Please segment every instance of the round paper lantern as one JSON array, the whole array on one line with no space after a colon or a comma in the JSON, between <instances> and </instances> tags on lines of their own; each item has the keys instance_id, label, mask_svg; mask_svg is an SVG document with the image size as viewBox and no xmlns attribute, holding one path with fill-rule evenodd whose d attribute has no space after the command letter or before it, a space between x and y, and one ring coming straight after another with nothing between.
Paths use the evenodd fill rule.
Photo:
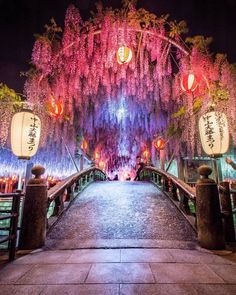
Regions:
<instances>
[{"instance_id":1,"label":"round paper lantern","mask_svg":"<svg viewBox=\"0 0 236 295\"><path fill-rule=\"evenodd\" d=\"M101 170L104 170L105 169L105 165L106 165L104 161L101 160L98 165Z\"/></svg>"},{"instance_id":2,"label":"round paper lantern","mask_svg":"<svg viewBox=\"0 0 236 295\"><path fill-rule=\"evenodd\" d=\"M147 149L143 151L143 156L146 160L147 159L151 156L150 155L149 149L148 151Z\"/></svg>"},{"instance_id":3,"label":"round paper lantern","mask_svg":"<svg viewBox=\"0 0 236 295\"><path fill-rule=\"evenodd\" d=\"M121 46L117 51L117 61L119 64L123 64L128 63L131 61L132 57L132 50L129 48L125 46Z\"/></svg>"},{"instance_id":4,"label":"round paper lantern","mask_svg":"<svg viewBox=\"0 0 236 295\"><path fill-rule=\"evenodd\" d=\"M227 152L229 145L229 133L227 117L224 113L212 111L207 113L200 117L199 122L199 127L200 137L203 149L206 154L213 157L218 157Z\"/></svg>"},{"instance_id":5,"label":"round paper lantern","mask_svg":"<svg viewBox=\"0 0 236 295\"><path fill-rule=\"evenodd\" d=\"M86 140L85 139L82 141L81 148L84 152L85 151L87 150L88 144Z\"/></svg>"},{"instance_id":6,"label":"round paper lantern","mask_svg":"<svg viewBox=\"0 0 236 295\"><path fill-rule=\"evenodd\" d=\"M52 100L49 103L49 114L53 117L58 117L62 115L64 110L62 103L60 101L56 101Z\"/></svg>"},{"instance_id":7,"label":"round paper lantern","mask_svg":"<svg viewBox=\"0 0 236 295\"><path fill-rule=\"evenodd\" d=\"M41 122L39 117L28 110L24 110L20 112L15 114L14 115L11 122L11 144L12 152L20 159L29 159L36 154L39 144L41 128Z\"/></svg>"},{"instance_id":8,"label":"round paper lantern","mask_svg":"<svg viewBox=\"0 0 236 295\"><path fill-rule=\"evenodd\" d=\"M190 93L195 91L198 85L198 82L196 76L193 74L188 74L184 76L183 77L181 80L181 87L184 92Z\"/></svg>"},{"instance_id":9,"label":"round paper lantern","mask_svg":"<svg viewBox=\"0 0 236 295\"><path fill-rule=\"evenodd\" d=\"M164 149L165 143L164 139L163 138L159 138L154 141L154 145L157 150L161 150Z\"/></svg>"}]
</instances>

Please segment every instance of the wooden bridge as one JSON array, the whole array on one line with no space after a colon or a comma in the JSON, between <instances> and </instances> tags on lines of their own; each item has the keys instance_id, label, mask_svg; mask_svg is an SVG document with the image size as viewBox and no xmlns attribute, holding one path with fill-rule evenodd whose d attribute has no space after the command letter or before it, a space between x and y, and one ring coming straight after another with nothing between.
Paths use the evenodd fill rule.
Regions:
<instances>
[{"instance_id":1,"label":"wooden bridge","mask_svg":"<svg viewBox=\"0 0 236 295\"><path fill-rule=\"evenodd\" d=\"M23 214L20 237L20 249L38 249L22 257L22 250L17 252L17 259L0 270L0 294L10 294L16 292L20 294L29 294L33 289L35 294L125 294L192 294L236 294L236 267L232 242L230 250L222 250L216 253L199 247L199 225L203 226L196 213L196 197L198 190L189 186L177 178L165 172L152 167L146 167L142 172L142 181L134 182L105 181L107 176L98 168L89 168L66 179L48 191L38 172L36 178L27 186L25 200L25 210L30 210L31 214ZM224 242L233 237L232 228L230 233L229 213L226 209L227 202L224 200L231 195L225 186L219 187L222 214L224 222ZM14 201L14 212L5 212L5 217L11 218L15 230L5 240L9 239L11 247L10 252L10 260L14 259L15 254L17 214L16 201ZM23 197L19 193L18 200ZM36 210L40 205L42 210Z\"/></svg>"}]
</instances>

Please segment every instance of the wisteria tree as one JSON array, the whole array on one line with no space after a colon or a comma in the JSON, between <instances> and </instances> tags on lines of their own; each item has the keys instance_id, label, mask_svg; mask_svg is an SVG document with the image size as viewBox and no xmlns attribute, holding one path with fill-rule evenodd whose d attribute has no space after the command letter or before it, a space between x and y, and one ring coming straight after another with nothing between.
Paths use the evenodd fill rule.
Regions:
<instances>
[{"instance_id":1,"label":"wisteria tree","mask_svg":"<svg viewBox=\"0 0 236 295\"><path fill-rule=\"evenodd\" d=\"M198 36L184 39L187 29L185 22L170 21L168 15L158 17L142 8L136 10L135 1L123 1L123 9L103 8L101 3L97 4L97 10L88 21L83 21L76 7L70 6L66 13L64 30L59 29L54 20L46 28L46 33L38 37L34 45L32 56L32 67L28 74L25 90L27 100L40 115L43 122L43 133L42 146L47 145L48 154L54 146L63 153L63 140L74 150L79 138L84 138L88 143L88 151L92 156L96 151L110 169L125 162L132 163L137 155L146 149L150 150L155 137L161 135L168 141L167 152L182 155L195 155L202 154L197 125L199 116L212 109L224 112L228 118L232 137L235 139L236 77L236 69L234 65L229 64L224 54L211 54L208 49L211 39ZM181 85L182 78L193 73L197 83L194 91L185 91Z\"/></svg>"}]
</instances>

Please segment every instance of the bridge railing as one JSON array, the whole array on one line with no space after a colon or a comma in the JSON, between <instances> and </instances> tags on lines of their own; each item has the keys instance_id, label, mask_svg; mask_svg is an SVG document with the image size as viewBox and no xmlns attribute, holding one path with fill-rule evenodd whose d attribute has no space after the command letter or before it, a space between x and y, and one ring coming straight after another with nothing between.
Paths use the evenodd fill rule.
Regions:
<instances>
[{"instance_id":1,"label":"bridge railing","mask_svg":"<svg viewBox=\"0 0 236 295\"><path fill-rule=\"evenodd\" d=\"M47 191L45 189L45 197L48 201L48 228L56 222L58 218L69 206L75 197L92 182L98 180L106 180L106 174L100 168L92 167L66 178ZM22 200L28 198L22 192L17 193L0 194L0 203L7 203L7 207L3 206L0 206L0 245L2 245L1 250L9 250L9 261L14 260L17 247L18 247L18 233L22 231L22 226L20 218L20 209L22 202ZM38 195L35 189L36 195L31 195L30 198L31 206L26 206L29 210L29 212L24 212L24 215L29 217L26 223L29 227L25 232L39 232L35 227L35 214L38 216L36 211L42 211L38 206L43 206L43 197L41 200L42 195ZM33 184L34 189L38 184ZM39 197L39 202L35 201ZM35 236L33 240L38 240ZM30 247L26 249L34 249ZM32 222L32 224L28 223Z\"/></svg>"},{"instance_id":2,"label":"bridge railing","mask_svg":"<svg viewBox=\"0 0 236 295\"><path fill-rule=\"evenodd\" d=\"M141 172L141 180L146 180L150 181L160 188L165 194L169 196L182 212L189 221L195 230L197 230L196 202L196 188L191 186L187 184L183 181L172 175L162 170L152 167L145 167ZM218 186L219 199L220 203L222 221L223 221L225 239L227 242L231 242L235 241L235 228L232 216L236 214L235 202L234 202L236 191L231 189L228 182L221 182Z\"/></svg>"},{"instance_id":3,"label":"bridge railing","mask_svg":"<svg viewBox=\"0 0 236 295\"><path fill-rule=\"evenodd\" d=\"M146 180L150 181L160 188L164 193L169 196L189 221L196 231L196 205L195 188L192 187L176 177L162 170L149 166L144 168L141 172L141 180Z\"/></svg>"},{"instance_id":4,"label":"bridge railing","mask_svg":"<svg viewBox=\"0 0 236 295\"><path fill-rule=\"evenodd\" d=\"M62 214L64 210L66 210L76 196L85 188L92 182L98 180L106 180L106 174L100 169L96 167L91 167L80 172L73 174L57 184L48 191L48 226L49 228L54 224L58 217Z\"/></svg>"},{"instance_id":5,"label":"bridge railing","mask_svg":"<svg viewBox=\"0 0 236 295\"><path fill-rule=\"evenodd\" d=\"M0 238L0 244L3 244L8 243L7 250L8 248L9 254L9 261L11 261L15 259L16 248L17 244L17 235L18 225L20 206L21 200L24 195L20 192L16 192L18 193L14 193L0 194L0 199L2 203L5 201L12 203L10 208L1 208L0 213L0 231L3 233L7 232L8 234L1 235Z\"/></svg>"},{"instance_id":6,"label":"bridge railing","mask_svg":"<svg viewBox=\"0 0 236 295\"><path fill-rule=\"evenodd\" d=\"M232 203L233 207L232 211L235 216L235 220L236 218L236 189L231 188L230 192L232 199Z\"/></svg>"},{"instance_id":7,"label":"bridge railing","mask_svg":"<svg viewBox=\"0 0 236 295\"><path fill-rule=\"evenodd\" d=\"M220 203L221 207L221 212L223 220L225 238L227 242L234 242L235 238L236 228L235 229L236 222L235 218L236 214L236 210L235 195L236 191L233 189L231 189L229 182L223 181L225 182L221 182L219 186L218 185Z\"/></svg>"}]
</instances>

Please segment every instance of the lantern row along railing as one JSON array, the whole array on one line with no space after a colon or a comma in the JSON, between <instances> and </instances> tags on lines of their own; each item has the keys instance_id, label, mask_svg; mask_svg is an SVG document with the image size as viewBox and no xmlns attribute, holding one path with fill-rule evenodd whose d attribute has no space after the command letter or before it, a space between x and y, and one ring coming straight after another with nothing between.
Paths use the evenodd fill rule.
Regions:
<instances>
[{"instance_id":1,"label":"lantern row along railing","mask_svg":"<svg viewBox=\"0 0 236 295\"><path fill-rule=\"evenodd\" d=\"M183 181L172 175L162 170L152 167L145 167L141 172L141 180L145 180L150 181L163 191L165 194L169 196L188 220L194 229L196 230L196 214L195 193L195 189L191 187Z\"/></svg>"},{"instance_id":2,"label":"lantern row along railing","mask_svg":"<svg viewBox=\"0 0 236 295\"><path fill-rule=\"evenodd\" d=\"M91 182L96 181L103 181L107 178L105 173L100 169L96 167L92 167L77 173L65 179L53 187L48 191L48 230L56 222L58 218L68 207L78 194L88 186Z\"/></svg>"},{"instance_id":3,"label":"lantern row along railing","mask_svg":"<svg viewBox=\"0 0 236 295\"><path fill-rule=\"evenodd\" d=\"M8 243L9 256L9 260L11 261L15 259L16 248L17 242L17 236L18 224L20 208L21 199L24 195L20 192L18 193L14 193L0 194L0 203L2 203L6 201L6 203L11 203L11 207L5 208L3 209L1 206L0 213L0 233L4 233L0 235L0 244L4 244ZM9 234L4 234L6 231Z\"/></svg>"}]
</instances>

